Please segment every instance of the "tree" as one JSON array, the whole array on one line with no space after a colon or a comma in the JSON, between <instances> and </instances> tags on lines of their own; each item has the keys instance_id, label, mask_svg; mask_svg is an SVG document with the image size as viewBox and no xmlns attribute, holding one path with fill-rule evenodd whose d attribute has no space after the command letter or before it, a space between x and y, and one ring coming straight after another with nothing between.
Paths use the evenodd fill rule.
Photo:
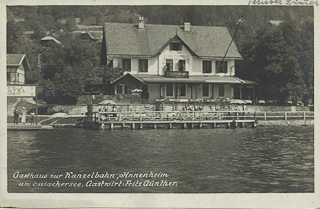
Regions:
<instances>
[{"instance_id":1,"label":"tree","mask_svg":"<svg viewBox=\"0 0 320 209\"><path fill-rule=\"evenodd\" d=\"M241 63L239 71L248 79L256 80L258 83L258 91L261 98L283 101L288 99L299 100L303 99L308 93L308 86L306 83L306 76L301 65L301 51L304 55L303 44L299 36L301 29L294 24L289 22L287 23L283 23L279 26L266 26L259 29L251 42L248 42L247 46L243 47L243 51L244 61ZM304 59L306 63L305 64L310 62ZM310 58L314 57L309 54Z\"/></svg>"}]
</instances>

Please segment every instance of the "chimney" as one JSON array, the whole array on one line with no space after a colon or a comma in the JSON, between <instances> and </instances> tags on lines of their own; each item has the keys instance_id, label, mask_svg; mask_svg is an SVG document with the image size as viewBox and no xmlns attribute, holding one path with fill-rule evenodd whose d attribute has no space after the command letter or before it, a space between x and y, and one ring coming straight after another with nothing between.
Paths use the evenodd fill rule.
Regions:
<instances>
[{"instance_id":1,"label":"chimney","mask_svg":"<svg viewBox=\"0 0 320 209\"><path fill-rule=\"evenodd\" d=\"M184 31L189 32L190 32L191 27L190 22L185 22L184 25Z\"/></svg>"},{"instance_id":2,"label":"chimney","mask_svg":"<svg viewBox=\"0 0 320 209\"><path fill-rule=\"evenodd\" d=\"M141 15L139 18L138 28L140 29L144 29L144 19Z\"/></svg>"}]
</instances>

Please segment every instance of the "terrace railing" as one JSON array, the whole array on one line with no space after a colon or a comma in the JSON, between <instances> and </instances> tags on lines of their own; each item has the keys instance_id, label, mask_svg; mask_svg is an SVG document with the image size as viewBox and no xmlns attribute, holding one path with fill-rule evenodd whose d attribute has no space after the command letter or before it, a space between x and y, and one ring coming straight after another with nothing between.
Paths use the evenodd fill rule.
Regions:
<instances>
[{"instance_id":1,"label":"terrace railing","mask_svg":"<svg viewBox=\"0 0 320 209\"><path fill-rule=\"evenodd\" d=\"M172 78L189 78L189 72L187 71L165 71L165 77Z\"/></svg>"},{"instance_id":2,"label":"terrace railing","mask_svg":"<svg viewBox=\"0 0 320 209\"><path fill-rule=\"evenodd\" d=\"M297 120L301 120L314 119L314 115L313 112L257 112L235 111L212 111L208 112L202 111L128 111L126 112L98 112L94 113L94 120L98 122L126 121L172 121L176 120L185 121L194 121L227 120Z\"/></svg>"}]
</instances>

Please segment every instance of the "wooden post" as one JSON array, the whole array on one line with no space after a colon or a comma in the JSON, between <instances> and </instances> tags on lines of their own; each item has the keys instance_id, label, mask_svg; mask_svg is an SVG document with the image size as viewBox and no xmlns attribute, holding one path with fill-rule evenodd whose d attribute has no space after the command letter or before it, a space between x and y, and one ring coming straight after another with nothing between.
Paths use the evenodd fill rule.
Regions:
<instances>
[{"instance_id":1,"label":"wooden post","mask_svg":"<svg viewBox=\"0 0 320 209\"><path fill-rule=\"evenodd\" d=\"M195 128L194 127L194 123L191 123L191 129Z\"/></svg>"},{"instance_id":2,"label":"wooden post","mask_svg":"<svg viewBox=\"0 0 320 209\"><path fill-rule=\"evenodd\" d=\"M226 127L226 128L230 128L230 122L227 122Z\"/></svg>"},{"instance_id":3,"label":"wooden post","mask_svg":"<svg viewBox=\"0 0 320 209\"><path fill-rule=\"evenodd\" d=\"M199 125L200 130L203 126L203 124L201 122Z\"/></svg>"},{"instance_id":4,"label":"wooden post","mask_svg":"<svg viewBox=\"0 0 320 209\"><path fill-rule=\"evenodd\" d=\"M306 125L306 112L303 112L303 117L305 127Z\"/></svg>"},{"instance_id":5,"label":"wooden post","mask_svg":"<svg viewBox=\"0 0 320 209\"><path fill-rule=\"evenodd\" d=\"M169 123L169 127L168 125L169 129L170 129L174 128L172 127L172 123Z\"/></svg>"},{"instance_id":6,"label":"wooden post","mask_svg":"<svg viewBox=\"0 0 320 209\"><path fill-rule=\"evenodd\" d=\"M153 126L154 129L157 129L157 124L154 123Z\"/></svg>"},{"instance_id":7,"label":"wooden post","mask_svg":"<svg viewBox=\"0 0 320 209\"><path fill-rule=\"evenodd\" d=\"M135 128L135 123L132 123L131 128L133 131Z\"/></svg>"},{"instance_id":8,"label":"wooden post","mask_svg":"<svg viewBox=\"0 0 320 209\"><path fill-rule=\"evenodd\" d=\"M264 120L267 120L267 114L268 113L264 112Z\"/></svg>"},{"instance_id":9,"label":"wooden post","mask_svg":"<svg viewBox=\"0 0 320 209\"><path fill-rule=\"evenodd\" d=\"M140 123L140 130L143 129L143 123Z\"/></svg>"},{"instance_id":10,"label":"wooden post","mask_svg":"<svg viewBox=\"0 0 320 209\"><path fill-rule=\"evenodd\" d=\"M183 128L186 129L187 128L187 124L185 123L183 123Z\"/></svg>"},{"instance_id":11,"label":"wooden post","mask_svg":"<svg viewBox=\"0 0 320 209\"><path fill-rule=\"evenodd\" d=\"M253 104L255 105L256 104L255 91L255 86L253 86Z\"/></svg>"},{"instance_id":12,"label":"wooden post","mask_svg":"<svg viewBox=\"0 0 320 209\"><path fill-rule=\"evenodd\" d=\"M284 119L287 120L287 112L285 112L284 115Z\"/></svg>"},{"instance_id":13,"label":"wooden post","mask_svg":"<svg viewBox=\"0 0 320 209\"><path fill-rule=\"evenodd\" d=\"M122 129L126 128L125 127L125 123L122 123Z\"/></svg>"},{"instance_id":14,"label":"wooden post","mask_svg":"<svg viewBox=\"0 0 320 209\"><path fill-rule=\"evenodd\" d=\"M239 112L237 112L236 115L236 119L239 120Z\"/></svg>"},{"instance_id":15,"label":"wooden post","mask_svg":"<svg viewBox=\"0 0 320 209\"><path fill-rule=\"evenodd\" d=\"M114 124L112 123L110 123L110 130L113 130L114 126Z\"/></svg>"},{"instance_id":16,"label":"wooden post","mask_svg":"<svg viewBox=\"0 0 320 209\"><path fill-rule=\"evenodd\" d=\"M236 121L234 121L234 128L237 128L238 125Z\"/></svg>"},{"instance_id":17,"label":"wooden post","mask_svg":"<svg viewBox=\"0 0 320 209\"><path fill-rule=\"evenodd\" d=\"M214 122L212 125L213 130L215 128L216 124Z\"/></svg>"}]
</instances>

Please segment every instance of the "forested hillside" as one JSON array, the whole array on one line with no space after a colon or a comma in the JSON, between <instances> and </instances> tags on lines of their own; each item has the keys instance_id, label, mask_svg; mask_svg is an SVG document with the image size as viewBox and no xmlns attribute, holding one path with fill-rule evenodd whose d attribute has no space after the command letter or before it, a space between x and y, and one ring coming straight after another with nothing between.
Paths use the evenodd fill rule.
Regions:
<instances>
[{"instance_id":1,"label":"forested hillside","mask_svg":"<svg viewBox=\"0 0 320 209\"><path fill-rule=\"evenodd\" d=\"M138 16L144 16L147 23L160 24L171 24L180 25L184 22L189 22L193 25L214 26L227 26L232 36L239 23L241 24L239 30L235 36L235 42L244 60L237 63L237 77L258 81L258 92L259 98L278 100L295 99L307 101L313 100L313 75L314 71L313 42L313 7L250 6L243 18L239 21L245 10L245 6L10 6L7 10L8 21L7 28L7 53L26 53L31 66L32 71L27 74L27 81L31 83L38 82L43 90L42 97L49 102L62 103L74 103L79 94L84 92L86 86L109 81L120 73L116 68L106 72L100 65L100 56L101 44L81 40L71 32L77 29L77 25L95 25L102 26L103 22L137 22ZM46 35L47 31L54 31L55 37L61 41L63 46L44 47L39 44L39 40ZM270 20L284 21L277 26L269 24ZM22 34L26 31L33 31L34 35L30 37ZM41 67L39 67L39 54L41 54Z\"/></svg>"}]
</instances>

